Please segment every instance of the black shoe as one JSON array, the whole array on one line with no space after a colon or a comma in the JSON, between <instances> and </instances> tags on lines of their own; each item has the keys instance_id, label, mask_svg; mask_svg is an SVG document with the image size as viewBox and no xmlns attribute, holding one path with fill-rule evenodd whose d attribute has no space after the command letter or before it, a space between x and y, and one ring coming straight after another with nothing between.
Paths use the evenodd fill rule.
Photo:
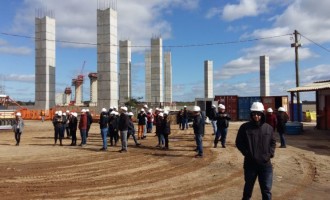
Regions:
<instances>
[{"instance_id":1,"label":"black shoe","mask_svg":"<svg viewBox=\"0 0 330 200\"><path fill-rule=\"evenodd\" d=\"M194 158L202 158L204 156L200 154L198 154L194 156L196 157Z\"/></svg>"},{"instance_id":2,"label":"black shoe","mask_svg":"<svg viewBox=\"0 0 330 200\"><path fill-rule=\"evenodd\" d=\"M142 143L137 143L136 146L140 146L141 144Z\"/></svg>"},{"instance_id":3,"label":"black shoe","mask_svg":"<svg viewBox=\"0 0 330 200\"><path fill-rule=\"evenodd\" d=\"M198 150L198 148L196 148L193 150L197 152Z\"/></svg>"},{"instance_id":4,"label":"black shoe","mask_svg":"<svg viewBox=\"0 0 330 200\"><path fill-rule=\"evenodd\" d=\"M226 146L224 145L222 145L222 148L226 148Z\"/></svg>"},{"instance_id":5,"label":"black shoe","mask_svg":"<svg viewBox=\"0 0 330 200\"><path fill-rule=\"evenodd\" d=\"M126 153L128 151L126 149L122 149L118 152L122 153Z\"/></svg>"},{"instance_id":6,"label":"black shoe","mask_svg":"<svg viewBox=\"0 0 330 200\"><path fill-rule=\"evenodd\" d=\"M214 148L217 148L217 144L214 144Z\"/></svg>"},{"instance_id":7,"label":"black shoe","mask_svg":"<svg viewBox=\"0 0 330 200\"><path fill-rule=\"evenodd\" d=\"M105 148L101 148L100 151L107 151L107 149Z\"/></svg>"},{"instance_id":8,"label":"black shoe","mask_svg":"<svg viewBox=\"0 0 330 200\"><path fill-rule=\"evenodd\" d=\"M286 145L282 145L278 148L286 148Z\"/></svg>"},{"instance_id":9,"label":"black shoe","mask_svg":"<svg viewBox=\"0 0 330 200\"><path fill-rule=\"evenodd\" d=\"M16 143L16 146L19 146L19 143Z\"/></svg>"}]
</instances>

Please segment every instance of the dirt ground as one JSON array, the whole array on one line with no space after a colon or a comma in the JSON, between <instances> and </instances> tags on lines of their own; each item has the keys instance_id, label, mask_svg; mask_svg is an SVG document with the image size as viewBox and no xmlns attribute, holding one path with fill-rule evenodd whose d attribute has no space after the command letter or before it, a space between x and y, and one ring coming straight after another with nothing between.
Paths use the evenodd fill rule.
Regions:
<instances>
[{"instance_id":1,"label":"dirt ground","mask_svg":"<svg viewBox=\"0 0 330 200\"><path fill-rule=\"evenodd\" d=\"M204 158L194 158L195 153L193 150L195 146L192 129L182 131L178 129L177 125L171 125L172 133L170 137L170 150L166 151L155 148L157 139L152 132L145 140L141 140L142 146L135 148L133 140L129 139L129 153L119 153L120 144L116 147L109 147L107 152L99 151L102 144L98 126L94 122L86 147L70 147L70 139L64 139L64 146L53 146L53 130L51 122L25 121L26 127L22 137L20 146L15 146L14 134L10 131L0 131L0 189L1 199L121 199L222 199L228 200L241 198L244 183L242 165L243 157L234 145L237 132L241 122L232 122L229 127L227 148L212 148L213 144L211 125L206 125L206 135L203 142L205 154ZM313 123L305 123L303 135L286 135L288 145L286 149L276 148L274 161L273 199L312 199L316 200L329 199L330 189L330 132L315 130ZM259 186L256 182L252 199L261 199Z\"/></svg>"}]
</instances>

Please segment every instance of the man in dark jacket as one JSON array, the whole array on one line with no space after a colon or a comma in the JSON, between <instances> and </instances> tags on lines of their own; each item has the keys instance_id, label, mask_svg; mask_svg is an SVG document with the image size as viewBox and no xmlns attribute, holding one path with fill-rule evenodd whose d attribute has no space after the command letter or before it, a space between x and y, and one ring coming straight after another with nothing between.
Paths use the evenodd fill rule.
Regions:
<instances>
[{"instance_id":1,"label":"man in dark jacket","mask_svg":"<svg viewBox=\"0 0 330 200\"><path fill-rule=\"evenodd\" d=\"M77 115L77 113L71 113L70 121L69 122L70 133L72 137L71 147L72 146L76 146L77 139L76 134L78 122Z\"/></svg>"},{"instance_id":2,"label":"man in dark jacket","mask_svg":"<svg viewBox=\"0 0 330 200\"><path fill-rule=\"evenodd\" d=\"M79 127L81 138L81 142L80 146L84 146L88 143L86 143L86 139L87 123L87 118L86 111L87 110L83 109L81 110L81 114L78 127Z\"/></svg>"},{"instance_id":3,"label":"man in dark jacket","mask_svg":"<svg viewBox=\"0 0 330 200\"><path fill-rule=\"evenodd\" d=\"M278 113L276 117L277 117L277 130L279 134L280 138L281 145L280 148L286 148L286 144L284 136L284 134L286 130L286 124L289 118L283 107L279 107L278 109Z\"/></svg>"},{"instance_id":4,"label":"man in dark jacket","mask_svg":"<svg viewBox=\"0 0 330 200\"><path fill-rule=\"evenodd\" d=\"M217 124L217 118L216 120L217 113L216 106L214 105L212 105L212 108L211 108L209 116L208 116L211 122L213 128L213 132L212 135L215 135L217 132L217 127L216 122Z\"/></svg>"},{"instance_id":5,"label":"man in dark jacket","mask_svg":"<svg viewBox=\"0 0 330 200\"><path fill-rule=\"evenodd\" d=\"M108 117L109 119L106 108L102 108L102 112L101 110L99 125L100 125L101 135L103 142L103 147L99 150L103 151L106 151L107 149L107 141L108 125Z\"/></svg>"},{"instance_id":6,"label":"man in dark jacket","mask_svg":"<svg viewBox=\"0 0 330 200\"><path fill-rule=\"evenodd\" d=\"M222 148L226 148L226 144L227 132L229 125L229 120L231 120L231 119L228 113L225 112L225 106L222 104L220 104L218 108L219 112L217 114L215 118L217 123L217 130L214 141L214 148L216 148L220 137Z\"/></svg>"},{"instance_id":7,"label":"man in dark jacket","mask_svg":"<svg viewBox=\"0 0 330 200\"><path fill-rule=\"evenodd\" d=\"M205 122L201 114L200 107L198 106L194 106L193 111L194 118L193 121L193 129L194 131L197 148L197 155L195 155L196 158L200 158L203 157L203 148L202 139L204 135L204 128Z\"/></svg>"},{"instance_id":8,"label":"man in dark jacket","mask_svg":"<svg viewBox=\"0 0 330 200\"><path fill-rule=\"evenodd\" d=\"M87 122L86 137L87 139L89 135L89 131L92 123L93 123L93 119L91 114L88 108L87 110L86 108Z\"/></svg>"},{"instance_id":9,"label":"man in dark jacket","mask_svg":"<svg viewBox=\"0 0 330 200\"><path fill-rule=\"evenodd\" d=\"M125 107L121 107L121 111L122 111L119 118L119 122L118 129L120 132L122 147L120 151L118 152L127 152L127 134L130 120L129 119L127 112L127 107L123 106Z\"/></svg>"},{"instance_id":10,"label":"man in dark jacket","mask_svg":"<svg viewBox=\"0 0 330 200\"><path fill-rule=\"evenodd\" d=\"M272 199L272 195L271 191L273 178L273 170L271 160L274 156L276 141L274 137L274 133L273 129L269 124L265 123L264 107L262 103L258 102L254 102L251 107L251 120L241 125L241 127L239 128L236 140L236 145L239 150L244 156L244 171L245 183L243 195L243 200L247 200L251 198L255 181L258 176L258 179L262 195L262 199L265 200Z\"/></svg>"}]
</instances>

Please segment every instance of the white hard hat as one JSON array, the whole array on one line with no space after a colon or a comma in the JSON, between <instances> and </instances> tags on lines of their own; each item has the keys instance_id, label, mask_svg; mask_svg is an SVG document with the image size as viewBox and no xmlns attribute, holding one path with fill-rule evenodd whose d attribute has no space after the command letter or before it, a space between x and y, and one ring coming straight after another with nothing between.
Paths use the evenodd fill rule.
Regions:
<instances>
[{"instance_id":1,"label":"white hard hat","mask_svg":"<svg viewBox=\"0 0 330 200\"><path fill-rule=\"evenodd\" d=\"M113 106L113 109L117 109L117 107L115 106Z\"/></svg>"},{"instance_id":2,"label":"white hard hat","mask_svg":"<svg viewBox=\"0 0 330 200\"><path fill-rule=\"evenodd\" d=\"M146 104L142 107L147 108L148 108L148 105Z\"/></svg>"},{"instance_id":3,"label":"white hard hat","mask_svg":"<svg viewBox=\"0 0 330 200\"><path fill-rule=\"evenodd\" d=\"M120 113L115 111L115 115L117 115L118 117L119 114Z\"/></svg>"},{"instance_id":4,"label":"white hard hat","mask_svg":"<svg viewBox=\"0 0 330 200\"><path fill-rule=\"evenodd\" d=\"M89 112L89 109L86 109L86 112Z\"/></svg>"},{"instance_id":5,"label":"white hard hat","mask_svg":"<svg viewBox=\"0 0 330 200\"><path fill-rule=\"evenodd\" d=\"M263 112L264 111L264 107L262 103L258 102L254 102L251 106L250 111L256 111Z\"/></svg>"},{"instance_id":6,"label":"white hard hat","mask_svg":"<svg viewBox=\"0 0 330 200\"><path fill-rule=\"evenodd\" d=\"M68 111L67 109L66 113L70 113L69 109Z\"/></svg>"},{"instance_id":7,"label":"white hard hat","mask_svg":"<svg viewBox=\"0 0 330 200\"><path fill-rule=\"evenodd\" d=\"M150 109L149 108L148 113L152 113L152 109Z\"/></svg>"},{"instance_id":8,"label":"white hard hat","mask_svg":"<svg viewBox=\"0 0 330 200\"><path fill-rule=\"evenodd\" d=\"M58 115L61 116L62 115L62 111L58 111Z\"/></svg>"},{"instance_id":9,"label":"white hard hat","mask_svg":"<svg viewBox=\"0 0 330 200\"><path fill-rule=\"evenodd\" d=\"M166 109L163 113L164 115L168 115L169 113Z\"/></svg>"},{"instance_id":10,"label":"white hard hat","mask_svg":"<svg viewBox=\"0 0 330 200\"><path fill-rule=\"evenodd\" d=\"M75 112L73 112L72 115L76 117L79 115Z\"/></svg>"},{"instance_id":11,"label":"white hard hat","mask_svg":"<svg viewBox=\"0 0 330 200\"><path fill-rule=\"evenodd\" d=\"M55 111L55 115L58 115L58 111Z\"/></svg>"},{"instance_id":12,"label":"white hard hat","mask_svg":"<svg viewBox=\"0 0 330 200\"><path fill-rule=\"evenodd\" d=\"M143 112L145 111L142 107L140 111Z\"/></svg>"},{"instance_id":13,"label":"white hard hat","mask_svg":"<svg viewBox=\"0 0 330 200\"><path fill-rule=\"evenodd\" d=\"M116 115L116 111L112 111L111 110L110 115Z\"/></svg>"},{"instance_id":14,"label":"white hard hat","mask_svg":"<svg viewBox=\"0 0 330 200\"><path fill-rule=\"evenodd\" d=\"M84 113L87 111L84 109L82 109L81 112Z\"/></svg>"},{"instance_id":15,"label":"white hard hat","mask_svg":"<svg viewBox=\"0 0 330 200\"><path fill-rule=\"evenodd\" d=\"M159 111L159 108L157 106L155 110L158 111Z\"/></svg>"},{"instance_id":16,"label":"white hard hat","mask_svg":"<svg viewBox=\"0 0 330 200\"><path fill-rule=\"evenodd\" d=\"M279 107L278 110L278 111L283 112L285 112L285 109L283 107Z\"/></svg>"},{"instance_id":17,"label":"white hard hat","mask_svg":"<svg viewBox=\"0 0 330 200\"><path fill-rule=\"evenodd\" d=\"M267 112L271 112L269 113L273 112L272 108L268 108L267 111Z\"/></svg>"},{"instance_id":18,"label":"white hard hat","mask_svg":"<svg viewBox=\"0 0 330 200\"><path fill-rule=\"evenodd\" d=\"M184 105L184 109L185 108L188 106Z\"/></svg>"},{"instance_id":19,"label":"white hard hat","mask_svg":"<svg viewBox=\"0 0 330 200\"><path fill-rule=\"evenodd\" d=\"M101 112L107 112L106 108L102 108Z\"/></svg>"},{"instance_id":20,"label":"white hard hat","mask_svg":"<svg viewBox=\"0 0 330 200\"><path fill-rule=\"evenodd\" d=\"M18 112L17 111L16 116L20 116L19 117L22 115L20 114L22 113Z\"/></svg>"},{"instance_id":21,"label":"white hard hat","mask_svg":"<svg viewBox=\"0 0 330 200\"><path fill-rule=\"evenodd\" d=\"M112 111L113 107L111 105L109 109L111 109Z\"/></svg>"},{"instance_id":22,"label":"white hard hat","mask_svg":"<svg viewBox=\"0 0 330 200\"><path fill-rule=\"evenodd\" d=\"M121 107L121 110L127 111L127 107L126 106L122 106L124 107ZM114 108L115 108L115 107L114 106Z\"/></svg>"},{"instance_id":23,"label":"white hard hat","mask_svg":"<svg viewBox=\"0 0 330 200\"><path fill-rule=\"evenodd\" d=\"M199 106L194 106L193 109L194 112L200 112L200 110L201 110Z\"/></svg>"},{"instance_id":24,"label":"white hard hat","mask_svg":"<svg viewBox=\"0 0 330 200\"><path fill-rule=\"evenodd\" d=\"M131 111L130 113L129 111L128 116L133 116L134 115Z\"/></svg>"},{"instance_id":25,"label":"white hard hat","mask_svg":"<svg viewBox=\"0 0 330 200\"><path fill-rule=\"evenodd\" d=\"M212 107L213 108L217 107L213 104Z\"/></svg>"},{"instance_id":26,"label":"white hard hat","mask_svg":"<svg viewBox=\"0 0 330 200\"><path fill-rule=\"evenodd\" d=\"M160 113L157 115L163 117L165 115L162 113Z\"/></svg>"},{"instance_id":27,"label":"white hard hat","mask_svg":"<svg viewBox=\"0 0 330 200\"><path fill-rule=\"evenodd\" d=\"M66 116L66 113L64 112L61 114L64 116Z\"/></svg>"},{"instance_id":28,"label":"white hard hat","mask_svg":"<svg viewBox=\"0 0 330 200\"><path fill-rule=\"evenodd\" d=\"M225 106L222 104L220 104L218 108L223 109L225 109Z\"/></svg>"}]
</instances>

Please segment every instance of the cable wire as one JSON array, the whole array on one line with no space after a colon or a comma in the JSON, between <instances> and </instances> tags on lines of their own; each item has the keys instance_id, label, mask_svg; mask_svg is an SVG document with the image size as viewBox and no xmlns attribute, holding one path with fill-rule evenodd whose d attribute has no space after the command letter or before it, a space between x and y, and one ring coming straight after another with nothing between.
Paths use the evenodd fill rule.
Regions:
<instances>
[{"instance_id":1,"label":"cable wire","mask_svg":"<svg viewBox=\"0 0 330 200\"><path fill-rule=\"evenodd\" d=\"M168 48L181 48L196 47L211 46L220 45L233 44L251 42L256 41L269 39L287 36L291 35L293 34L285 34L281 35L277 35L275 36L263 37L250 39L233 41L221 42L206 43L196 44L176 45L163 45L163 47ZM60 43L74 44L87 45L95 46L98 45L97 43L83 42L68 41L62 40L58 40L42 39L48 41L52 41ZM25 38L33 39L37 39L36 37L30 36L20 35L2 32L0 32L0 34L9 36ZM151 46L143 45L132 45L129 47L139 47L146 48ZM113 44L110 46L120 46L117 44Z\"/></svg>"},{"instance_id":2,"label":"cable wire","mask_svg":"<svg viewBox=\"0 0 330 200\"><path fill-rule=\"evenodd\" d=\"M310 39L303 35L299 32L300 35L304 38L313 43L319 47L323 49L328 52L330 52L330 49L329 49L314 41Z\"/></svg>"}]
</instances>

